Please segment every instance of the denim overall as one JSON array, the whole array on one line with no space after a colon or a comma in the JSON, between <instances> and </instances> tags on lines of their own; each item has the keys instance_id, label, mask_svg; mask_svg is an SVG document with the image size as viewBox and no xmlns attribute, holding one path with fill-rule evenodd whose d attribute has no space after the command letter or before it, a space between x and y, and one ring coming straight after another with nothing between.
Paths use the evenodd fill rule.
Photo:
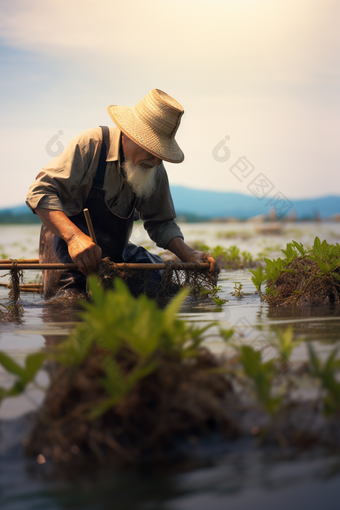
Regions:
<instances>
[{"instance_id":1,"label":"denim overall","mask_svg":"<svg viewBox=\"0 0 340 510\"><path fill-rule=\"evenodd\" d=\"M106 159L110 144L109 127L101 126L103 138L99 162L91 190L83 208L88 208L96 236L97 243L102 250L102 258L108 257L116 263L123 262L163 263L162 259L158 256L149 253L145 248L137 246L129 242L135 216L136 196L132 204L130 214L126 217L119 216L111 211L106 202L106 192L103 188L106 169ZM86 276L77 270L44 270L43 275L45 300L51 298L60 290L75 289L81 292L86 292ZM71 263L66 242L59 237L53 234L43 225L41 231L39 253L39 262L54 262ZM89 233L83 212L68 218L89 237ZM161 282L161 271L154 269L147 279L154 287Z\"/></svg>"}]
</instances>

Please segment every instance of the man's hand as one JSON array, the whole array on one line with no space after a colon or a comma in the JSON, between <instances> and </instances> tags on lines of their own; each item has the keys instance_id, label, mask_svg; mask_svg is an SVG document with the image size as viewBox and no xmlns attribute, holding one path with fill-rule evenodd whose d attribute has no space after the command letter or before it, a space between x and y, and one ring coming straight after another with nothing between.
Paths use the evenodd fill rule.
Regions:
<instances>
[{"instance_id":1,"label":"man's hand","mask_svg":"<svg viewBox=\"0 0 340 510\"><path fill-rule=\"evenodd\" d=\"M195 263L210 262L210 267L209 271L216 275L219 274L220 270L218 264L214 258L210 254L206 252L202 252L194 250L184 243L181 237L176 237L171 240L167 247L168 250L175 254L178 258L184 262L197 262Z\"/></svg>"},{"instance_id":2,"label":"man's hand","mask_svg":"<svg viewBox=\"0 0 340 510\"><path fill-rule=\"evenodd\" d=\"M42 222L51 232L60 237L67 243L69 254L72 260L78 267L81 272L86 275L93 273L101 262L102 251L100 247L93 242L90 237L85 234L61 211L57 211L40 208L34 210Z\"/></svg>"},{"instance_id":3,"label":"man's hand","mask_svg":"<svg viewBox=\"0 0 340 510\"><path fill-rule=\"evenodd\" d=\"M94 273L98 265L100 264L102 252L101 248L92 241L91 238L82 232L81 232L74 235L68 242L68 248L69 254L72 260L78 267L81 272L86 275Z\"/></svg>"}]
</instances>

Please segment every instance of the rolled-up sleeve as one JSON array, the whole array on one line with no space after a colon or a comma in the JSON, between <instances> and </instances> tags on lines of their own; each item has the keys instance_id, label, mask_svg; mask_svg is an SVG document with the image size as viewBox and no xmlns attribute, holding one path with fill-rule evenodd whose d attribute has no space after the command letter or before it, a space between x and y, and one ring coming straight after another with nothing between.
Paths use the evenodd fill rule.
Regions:
<instances>
[{"instance_id":1,"label":"rolled-up sleeve","mask_svg":"<svg viewBox=\"0 0 340 510\"><path fill-rule=\"evenodd\" d=\"M171 194L166 171L162 163L159 167L159 172L156 192L147 200L141 201L137 208L144 223L144 227L147 231L150 238L160 247L166 249L169 243L173 238L178 237L184 238L180 228L174 220L176 216L175 210Z\"/></svg>"},{"instance_id":2,"label":"rolled-up sleeve","mask_svg":"<svg viewBox=\"0 0 340 510\"><path fill-rule=\"evenodd\" d=\"M101 139L95 140L90 136L93 130L86 130L71 141L60 155L54 159L47 165L43 167L30 187L26 197L26 203L32 211L39 207L52 210L59 210L64 212L68 215L76 214L80 212L90 190L93 177L89 171L90 165L95 168L95 164L99 157L98 145Z\"/></svg>"}]
</instances>

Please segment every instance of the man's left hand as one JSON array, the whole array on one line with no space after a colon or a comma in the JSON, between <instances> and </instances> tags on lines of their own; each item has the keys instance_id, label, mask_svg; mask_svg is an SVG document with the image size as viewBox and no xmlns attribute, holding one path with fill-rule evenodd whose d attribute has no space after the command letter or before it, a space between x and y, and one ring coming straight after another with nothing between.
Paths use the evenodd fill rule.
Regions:
<instances>
[{"instance_id":1,"label":"man's left hand","mask_svg":"<svg viewBox=\"0 0 340 510\"><path fill-rule=\"evenodd\" d=\"M194 250L184 243L183 238L177 237L171 240L167 248L173 253L181 260L184 262L191 262L200 263L209 262L210 266L209 271L213 273L214 275L218 275L220 271L217 261L207 252L203 252Z\"/></svg>"},{"instance_id":2,"label":"man's left hand","mask_svg":"<svg viewBox=\"0 0 340 510\"><path fill-rule=\"evenodd\" d=\"M187 260L187 262L191 262L204 263L208 262L210 265L209 272L211 272L216 275L220 273L220 269L217 262L208 252L204 252L193 250L191 255L190 256L190 260Z\"/></svg>"}]
</instances>

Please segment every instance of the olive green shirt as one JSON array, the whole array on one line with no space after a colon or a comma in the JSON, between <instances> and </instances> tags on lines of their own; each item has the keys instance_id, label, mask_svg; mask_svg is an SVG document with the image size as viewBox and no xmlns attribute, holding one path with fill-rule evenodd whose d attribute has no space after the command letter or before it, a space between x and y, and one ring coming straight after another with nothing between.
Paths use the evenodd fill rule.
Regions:
<instances>
[{"instance_id":1,"label":"olive green shirt","mask_svg":"<svg viewBox=\"0 0 340 510\"><path fill-rule=\"evenodd\" d=\"M100 126L82 132L71 141L61 154L44 167L40 171L27 193L26 202L33 212L37 208L62 211L68 216L76 215L82 211L92 186L99 160L102 142L102 132ZM136 205L137 210L151 239L160 247L166 249L170 241L175 237L183 237L180 229L174 220L176 216L166 171L162 162L157 168L157 184L155 192L147 199L138 199ZM120 150L121 131L113 126L110 130L110 146L106 161L106 173L103 187L106 192L106 201L112 212L120 216L127 216L130 212L135 196L131 187L126 181L121 167L119 155Z\"/></svg>"}]
</instances>

